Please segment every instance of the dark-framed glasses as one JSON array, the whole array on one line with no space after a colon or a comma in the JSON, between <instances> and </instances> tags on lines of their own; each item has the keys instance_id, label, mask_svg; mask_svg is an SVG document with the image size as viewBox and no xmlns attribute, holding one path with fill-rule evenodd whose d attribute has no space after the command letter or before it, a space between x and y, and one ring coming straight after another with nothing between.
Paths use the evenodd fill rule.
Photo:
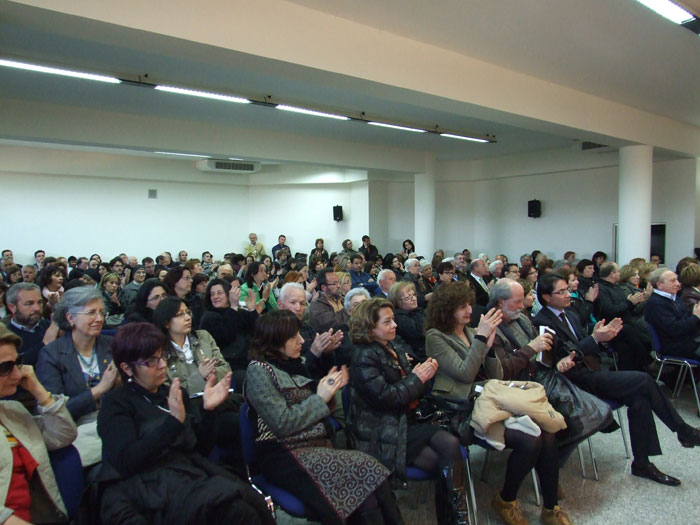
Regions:
<instances>
[{"instance_id":1,"label":"dark-framed glasses","mask_svg":"<svg viewBox=\"0 0 700 525\"><path fill-rule=\"evenodd\" d=\"M15 366L19 369L21 369L22 361L22 356L21 354L13 361L5 361L0 364L0 377L4 377L10 375L15 367Z\"/></svg>"},{"instance_id":2,"label":"dark-framed glasses","mask_svg":"<svg viewBox=\"0 0 700 525\"><path fill-rule=\"evenodd\" d=\"M169 353L165 353L160 356L155 356L147 359L135 361L132 363L135 365L144 366L150 368L157 367L162 359L166 364L170 358L171 354Z\"/></svg>"}]
</instances>

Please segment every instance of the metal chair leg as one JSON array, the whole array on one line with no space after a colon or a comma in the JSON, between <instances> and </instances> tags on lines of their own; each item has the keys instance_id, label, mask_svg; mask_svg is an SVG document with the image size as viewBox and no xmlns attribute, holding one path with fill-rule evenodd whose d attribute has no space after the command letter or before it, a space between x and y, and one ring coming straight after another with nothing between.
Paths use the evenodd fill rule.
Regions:
<instances>
[{"instance_id":1,"label":"metal chair leg","mask_svg":"<svg viewBox=\"0 0 700 525\"><path fill-rule=\"evenodd\" d=\"M594 479L599 482L599 477L597 468L597 464L595 456L593 451L592 444L590 437L589 437L587 441L588 441L588 445L593 467L594 473Z\"/></svg>"},{"instance_id":2,"label":"metal chair leg","mask_svg":"<svg viewBox=\"0 0 700 525\"><path fill-rule=\"evenodd\" d=\"M539 485L535 469L532 469L531 473L532 475L534 489L535 493L536 501L537 506L541 506L542 502L540 494Z\"/></svg>"},{"instance_id":3,"label":"metal chair leg","mask_svg":"<svg viewBox=\"0 0 700 525\"><path fill-rule=\"evenodd\" d=\"M582 478L586 479L586 473L584 460L582 451L581 447L581 443L580 442L577 446L577 447L580 463L582 475Z\"/></svg>"},{"instance_id":4,"label":"metal chair leg","mask_svg":"<svg viewBox=\"0 0 700 525\"><path fill-rule=\"evenodd\" d=\"M618 407L617 411L618 418L618 424L619 424L625 449L627 459L631 459L630 446L628 437L626 432L622 415L622 409Z\"/></svg>"},{"instance_id":5,"label":"metal chair leg","mask_svg":"<svg viewBox=\"0 0 700 525\"><path fill-rule=\"evenodd\" d=\"M486 449L486 451L480 475L480 480L485 483L486 469L486 468L489 456L490 450Z\"/></svg>"},{"instance_id":6,"label":"metal chair leg","mask_svg":"<svg viewBox=\"0 0 700 525\"><path fill-rule=\"evenodd\" d=\"M660 361L661 363L658 371L656 380L657 384L660 383L660 378L663 368L665 364L665 361Z\"/></svg>"},{"instance_id":7,"label":"metal chair leg","mask_svg":"<svg viewBox=\"0 0 700 525\"><path fill-rule=\"evenodd\" d=\"M473 524L476 525L478 524L477 501L476 499L474 483L472 475L472 471L468 455L465 462L466 466L466 472L468 480L470 491L470 505L473 518Z\"/></svg>"}]
</instances>

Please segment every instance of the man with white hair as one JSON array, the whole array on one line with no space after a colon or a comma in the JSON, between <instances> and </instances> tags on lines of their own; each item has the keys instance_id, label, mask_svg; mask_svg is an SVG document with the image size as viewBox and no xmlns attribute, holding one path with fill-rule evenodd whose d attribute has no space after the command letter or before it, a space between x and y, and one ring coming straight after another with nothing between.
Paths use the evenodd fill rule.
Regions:
<instances>
[{"instance_id":1,"label":"man with white hair","mask_svg":"<svg viewBox=\"0 0 700 525\"><path fill-rule=\"evenodd\" d=\"M420 280L421 272L421 265L419 260L415 258L410 258L405 261L404 266L406 272L401 280L404 281L408 281L413 283L415 288L419 307L425 308L433 293L424 294L421 290Z\"/></svg>"},{"instance_id":2,"label":"man with white hair","mask_svg":"<svg viewBox=\"0 0 700 525\"><path fill-rule=\"evenodd\" d=\"M373 297L380 297L385 299L388 298L389 291L396 281L396 276L394 272L390 269L384 269L379 272L377 277L377 281L380 286L373 292Z\"/></svg>"},{"instance_id":3,"label":"man with white hair","mask_svg":"<svg viewBox=\"0 0 700 525\"><path fill-rule=\"evenodd\" d=\"M502 277L504 265L503 260L497 259L490 263L488 268L491 275L494 281L498 281Z\"/></svg>"},{"instance_id":4,"label":"man with white hair","mask_svg":"<svg viewBox=\"0 0 700 525\"><path fill-rule=\"evenodd\" d=\"M282 287L278 300L278 310L288 310L294 313L302 323L300 334L304 340L302 351L307 368L314 378L319 378L325 376L335 363L333 351L340 346L344 335L342 331L331 328L327 331L320 334L313 329L308 321L304 321L303 317L306 309L306 292L301 284L289 282Z\"/></svg>"},{"instance_id":5,"label":"man with white hair","mask_svg":"<svg viewBox=\"0 0 700 525\"><path fill-rule=\"evenodd\" d=\"M258 242L258 238L256 233L250 233L248 237L249 237L250 244L247 245L244 250L244 256L252 255L257 262L262 256L266 255L265 249L262 243Z\"/></svg>"},{"instance_id":6,"label":"man with white hair","mask_svg":"<svg viewBox=\"0 0 700 525\"><path fill-rule=\"evenodd\" d=\"M453 263L455 267L455 279L461 281L467 281L467 268L468 264L466 261L466 256L462 253L455 253Z\"/></svg>"}]
</instances>

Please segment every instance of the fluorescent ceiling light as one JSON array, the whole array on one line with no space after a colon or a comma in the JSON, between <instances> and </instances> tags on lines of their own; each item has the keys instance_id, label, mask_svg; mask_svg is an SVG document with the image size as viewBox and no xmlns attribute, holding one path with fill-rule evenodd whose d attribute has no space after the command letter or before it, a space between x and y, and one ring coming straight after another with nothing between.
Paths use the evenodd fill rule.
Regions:
<instances>
[{"instance_id":1,"label":"fluorescent ceiling light","mask_svg":"<svg viewBox=\"0 0 700 525\"><path fill-rule=\"evenodd\" d=\"M234 158L230 157L227 159L234 161L242 161L245 159L239 158Z\"/></svg>"},{"instance_id":2,"label":"fluorescent ceiling light","mask_svg":"<svg viewBox=\"0 0 700 525\"><path fill-rule=\"evenodd\" d=\"M485 139L476 138L472 137L464 136L448 133L440 133L440 136L451 138L480 143L488 143L489 141Z\"/></svg>"},{"instance_id":3,"label":"fluorescent ceiling light","mask_svg":"<svg viewBox=\"0 0 700 525\"><path fill-rule=\"evenodd\" d=\"M671 21L678 24L682 24L695 18L693 15L670 0L636 0L640 3L654 11L658 14Z\"/></svg>"},{"instance_id":4,"label":"fluorescent ceiling light","mask_svg":"<svg viewBox=\"0 0 700 525\"><path fill-rule=\"evenodd\" d=\"M168 86L158 85L154 88L157 90L173 93L193 96L218 100L236 103L240 103L247 104L252 102L245 98L232 96L200 91Z\"/></svg>"},{"instance_id":5,"label":"fluorescent ceiling light","mask_svg":"<svg viewBox=\"0 0 700 525\"><path fill-rule=\"evenodd\" d=\"M117 84L122 82L117 78L105 76L62 69L42 66L20 62L2 59L0 59L0 66L2 66L31 71L53 74L77 78Z\"/></svg>"},{"instance_id":6,"label":"fluorescent ceiling light","mask_svg":"<svg viewBox=\"0 0 700 525\"><path fill-rule=\"evenodd\" d=\"M167 155L180 156L188 157L207 158L212 158L208 155L194 154L182 153L176 152L154 151L154 153L159 154Z\"/></svg>"},{"instance_id":7,"label":"fluorescent ceiling light","mask_svg":"<svg viewBox=\"0 0 700 525\"><path fill-rule=\"evenodd\" d=\"M421 133L426 133L427 131L422 129L407 127L390 124L379 122L371 121L367 124L377 126L400 130Z\"/></svg>"},{"instance_id":8,"label":"fluorescent ceiling light","mask_svg":"<svg viewBox=\"0 0 700 525\"><path fill-rule=\"evenodd\" d=\"M292 106L280 104L276 106L276 109L308 115L316 116L334 119L339 120L350 120L349 117L344 116L335 114L328 113L306 109Z\"/></svg>"}]
</instances>

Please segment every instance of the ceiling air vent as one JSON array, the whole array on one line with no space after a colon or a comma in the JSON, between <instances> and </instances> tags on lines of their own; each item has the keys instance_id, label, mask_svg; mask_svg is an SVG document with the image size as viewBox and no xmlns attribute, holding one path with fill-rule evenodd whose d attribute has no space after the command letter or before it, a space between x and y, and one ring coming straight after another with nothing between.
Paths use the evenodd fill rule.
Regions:
<instances>
[{"instance_id":1,"label":"ceiling air vent","mask_svg":"<svg viewBox=\"0 0 700 525\"><path fill-rule=\"evenodd\" d=\"M238 161L209 159L204 159L197 162L196 166L200 171L242 174L248 174L258 172L261 168L261 164L258 162Z\"/></svg>"}]
</instances>

